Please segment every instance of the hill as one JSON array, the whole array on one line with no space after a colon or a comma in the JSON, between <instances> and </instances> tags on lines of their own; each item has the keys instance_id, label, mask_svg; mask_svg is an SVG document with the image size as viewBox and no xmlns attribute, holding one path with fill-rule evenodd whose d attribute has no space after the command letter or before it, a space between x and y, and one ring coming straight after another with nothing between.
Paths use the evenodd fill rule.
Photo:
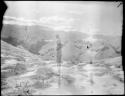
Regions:
<instances>
[{"instance_id":1,"label":"hill","mask_svg":"<svg viewBox=\"0 0 125 96\"><path fill-rule=\"evenodd\" d=\"M40 51L47 56L45 56L47 59L50 56L51 59L54 57L55 59L55 56L51 56L49 55L53 55L55 54L56 42L56 34L59 34L63 43L68 40L68 44L63 48L63 52L62 53L65 60L69 59L70 60L73 58L79 58L80 53L81 55L82 61L89 59L88 55L86 58L86 55L87 45L91 44L91 42L86 43L81 40L87 39L89 35L86 34L81 32L73 31L66 32L64 31L56 31L48 27L37 25L27 26L12 24L4 24L3 27L1 36L3 40L15 46L19 46L20 45L33 54L40 55ZM98 40L96 42L92 44L92 48L91 49L97 52L95 59L101 59L113 57L120 56L121 54L121 36L115 36L99 34L95 34L94 37L94 38ZM55 49L50 51L47 51L51 49ZM53 42L50 42L51 41ZM47 52L49 53L46 53ZM85 58L87 59L84 59Z\"/></svg>"}]
</instances>

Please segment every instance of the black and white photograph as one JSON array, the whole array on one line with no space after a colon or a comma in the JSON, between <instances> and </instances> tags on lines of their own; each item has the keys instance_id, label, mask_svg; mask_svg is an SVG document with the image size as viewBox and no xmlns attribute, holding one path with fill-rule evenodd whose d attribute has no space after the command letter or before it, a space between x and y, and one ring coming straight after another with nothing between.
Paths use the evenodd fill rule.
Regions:
<instances>
[{"instance_id":1,"label":"black and white photograph","mask_svg":"<svg viewBox=\"0 0 125 96\"><path fill-rule=\"evenodd\" d=\"M124 71L122 61L122 46L123 24L123 2L121 1L61 1L4 1L7 7L7 8L3 16L1 34L1 96L18 96L57 95L124 95Z\"/></svg>"}]
</instances>

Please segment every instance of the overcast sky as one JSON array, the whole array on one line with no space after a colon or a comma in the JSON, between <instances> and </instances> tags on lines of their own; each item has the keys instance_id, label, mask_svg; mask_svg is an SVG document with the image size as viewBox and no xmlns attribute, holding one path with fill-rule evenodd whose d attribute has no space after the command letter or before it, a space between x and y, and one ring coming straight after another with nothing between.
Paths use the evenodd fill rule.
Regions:
<instances>
[{"instance_id":1,"label":"overcast sky","mask_svg":"<svg viewBox=\"0 0 125 96\"><path fill-rule=\"evenodd\" d=\"M122 8L123 6L118 7L116 6L120 3L110 2L98 2L92 1L94 2L86 1L6 1L5 3L7 4L8 8L5 14L5 16L8 16L18 18L22 18L25 20L35 20L38 22L43 22L39 24L46 24L49 26L51 26L58 30L62 30L67 28L75 30L82 32L86 32L92 34L97 33L110 34L120 35L122 31L122 21L123 17L122 13L123 9Z\"/></svg>"}]
</instances>

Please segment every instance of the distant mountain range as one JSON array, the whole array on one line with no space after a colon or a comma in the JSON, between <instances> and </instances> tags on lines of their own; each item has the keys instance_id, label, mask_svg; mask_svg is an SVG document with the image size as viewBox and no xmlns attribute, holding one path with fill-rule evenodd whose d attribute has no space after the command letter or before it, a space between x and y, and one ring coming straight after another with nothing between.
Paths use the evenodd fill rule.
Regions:
<instances>
[{"instance_id":1,"label":"distant mountain range","mask_svg":"<svg viewBox=\"0 0 125 96\"><path fill-rule=\"evenodd\" d=\"M41 40L46 42L47 43L46 39L47 40L54 40L54 42L56 42L56 38L55 40L56 34L59 34L63 42L64 39L64 41L66 40L71 41L76 39L80 39L81 37L81 39L89 37L87 36L89 35L80 32L70 31L71 32L59 31L54 31L53 29L46 27L38 26L40 25L28 26L17 25L9 24L4 24L2 30L1 38L6 41L9 41L9 43L13 44L14 41L14 43L19 42L19 44L22 44L23 43L28 47L32 46L33 44L35 45L36 43L41 41ZM11 37L11 41L10 39ZM12 39L13 37L13 41ZM29 47L28 49L30 49Z\"/></svg>"},{"instance_id":2,"label":"distant mountain range","mask_svg":"<svg viewBox=\"0 0 125 96\"><path fill-rule=\"evenodd\" d=\"M72 31L72 30L68 32L66 31L56 31L53 29L49 27L40 25L38 24L34 21L31 22L33 23L32 25L28 25L25 21L18 20L13 18L11 18L7 20L10 21L16 22L18 23L10 24L12 23L4 24L2 30L1 39L6 42L15 46L21 45L29 51L34 54L39 54L39 52L43 47L45 52L49 47L52 48L54 47L52 46L56 40L56 34L59 34L61 38L62 42L69 41L67 42L73 43L74 41L81 40L86 40L89 36L88 34L80 32L74 31ZM94 43L95 48L97 48L102 45L100 44L105 42L106 46L108 45L106 44L110 44L115 47L112 48L115 48L119 50L121 50L121 36L115 36L99 34L95 34L94 37L94 38L98 40ZM98 57L100 57L105 58L107 55L106 56L107 52L100 52L98 55ZM113 50L115 49L111 49L108 52L110 55L110 52L114 54L117 54L113 51L110 51ZM77 52L78 51L73 49L72 51L71 49L71 53L77 53ZM21 22L23 22L23 24L17 24ZM67 48L66 46L65 51ZM31 21L26 21L29 22ZM75 52L73 51L77 51Z\"/></svg>"}]
</instances>

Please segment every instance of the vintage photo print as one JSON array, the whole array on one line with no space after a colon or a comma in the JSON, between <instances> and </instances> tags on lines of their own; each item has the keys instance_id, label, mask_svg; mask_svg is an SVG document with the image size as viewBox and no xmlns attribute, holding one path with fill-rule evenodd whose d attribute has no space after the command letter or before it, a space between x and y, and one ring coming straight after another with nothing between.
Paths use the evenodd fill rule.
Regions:
<instances>
[{"instance_id":1,"label":"vintage photo print","mask_svg":"<svg viewBox=\"0 0 125 96\"><path fill-rule=\"evenodd\" d=\"M51 95L124 95L124 71L122 61L122 49L123 19L123 2L117 1L104 2L98 1L4 1L7 7L7 8L3 16L1 34L1 92L2 96L11 96Z\"/></svg>"}]
</instances>

